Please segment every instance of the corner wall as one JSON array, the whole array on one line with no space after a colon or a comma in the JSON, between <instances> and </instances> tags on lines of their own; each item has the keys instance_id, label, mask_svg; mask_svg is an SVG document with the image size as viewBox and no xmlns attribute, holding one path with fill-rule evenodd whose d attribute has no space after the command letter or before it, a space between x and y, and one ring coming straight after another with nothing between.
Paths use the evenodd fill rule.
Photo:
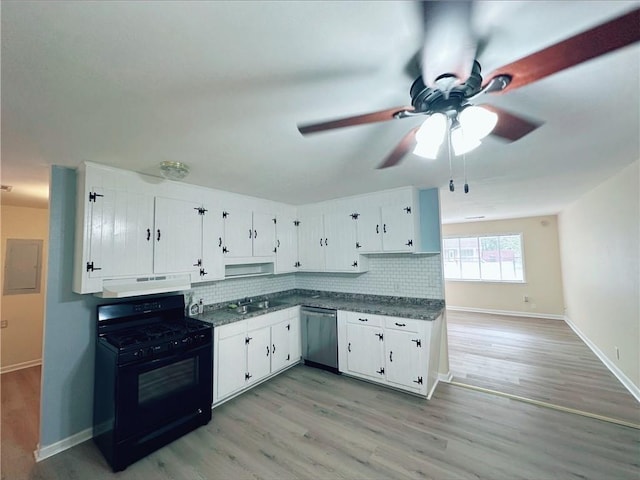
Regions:
<instances>
[{"instance_id":1,"label":"corner wall","mask_svg":"<svg viewBox=\"0 0 640 480\"><path fill-rule=\"evenodd\" d=\"M43 250L41 284L40 293L11 295L2 295L2 320L8 321L8 326L0 331L1 348L0 369L2 373L17 369L40 364L42 356L42 339L45 297L45 280L47 272L48 218L48 209L42 209L2 205L1 210L2 273L4 273L4 263L6 259L6 249L7 239L36 239L43 240ZM3 282L0 288L4 288Z\"/></svg>"},{"instance_id":2,"label":"corner wall","mask_svg":"<svg viewBox=\"0 0 640 480\"><path fill-rule=\"evenodd\" d=\"M623 374L635 387L636 393L640 392L640 234L639 160L589 192L563 211L559 217L559 231L566 310L566 316L570 324L605 357L603 361ZM621 358L617 359L616 346Z\"/></svg>"},{"instance_id":3,"label":"corner wall","mask_svg":"<svg viewBox=\"0 0 640 480\"><path fill-rule=\"evenodd\" d=\"M455 308L516 314L531 316L561 317L563 313L563 294L557 221L557 216L544 216L492 221L442 225L443 237L452 236L523 233L523 252L526 283L511 283L467 281L445 281L447 308ZM526 304L522 299L526 294L530 299Z\"/></svg>"}]
</instances>

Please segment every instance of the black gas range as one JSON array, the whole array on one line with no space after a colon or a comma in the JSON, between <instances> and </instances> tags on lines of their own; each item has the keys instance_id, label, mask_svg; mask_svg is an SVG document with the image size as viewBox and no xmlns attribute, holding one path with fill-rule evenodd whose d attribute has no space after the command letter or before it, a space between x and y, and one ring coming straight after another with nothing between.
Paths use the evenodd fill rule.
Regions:
<instances>
[{"instance_id":1,"label":"black gas range","mask_svg":"<svg viewBox=\"0 0 640 480\"><path fill-rule=\"evenodd\" d=\"M135 461L186 433L210 421L212 398L212 325L184 316L184 295L171 295L152 299L144 299L98 306L94 399L94 440L115 472L121 470Z\"/></svg>"}]
</instances>

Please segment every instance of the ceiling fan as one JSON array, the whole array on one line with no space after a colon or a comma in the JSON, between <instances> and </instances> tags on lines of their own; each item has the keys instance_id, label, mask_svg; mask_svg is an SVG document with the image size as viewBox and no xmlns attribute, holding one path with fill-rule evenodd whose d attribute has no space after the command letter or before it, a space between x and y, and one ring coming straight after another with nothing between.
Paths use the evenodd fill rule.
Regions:
<instances>
[{"instance_id":1,"label":"ceiling fan","mask_svg":"<svg viewBox=\"0 0 640 480\"><path fill-rule=\"evenodd\" d=\"M471 103L483 94L502 94L537 81L548 76L636 42L640 39L640 7L634 10L506 65L493 71L483 79L480 65L476 58L484 42L474 37L471 25L472 1L422 1L421 5L425 28L425 40L421 58L421 73L410 87L411 105L395 107L370 113L310 124L298 125L298 130L304 135L350 126L393 120L422 115L428 117L422 125L410 130L377 168L382 169L397 165L412 148L417 155L434 158L446 137L450 156L452 147L456 155L460 155L480 144L480 139L489 134L510 142L516 141L539 127L541 123L490 105L475 106ZM453 179L449 186L453 192Z\"/></svg>"}]
</instances>

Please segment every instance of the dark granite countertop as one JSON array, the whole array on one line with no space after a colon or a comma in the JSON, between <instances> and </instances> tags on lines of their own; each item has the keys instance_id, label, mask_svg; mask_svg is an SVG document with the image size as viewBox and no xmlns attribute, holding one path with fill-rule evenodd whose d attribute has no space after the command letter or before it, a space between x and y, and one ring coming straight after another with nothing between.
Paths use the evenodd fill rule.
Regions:
<instances>
[{"instance_id":1,"label":"dark granite countertop","mask_svg":"<svg viewBox=\"0 0 640 480\"><path fill-rule=\"evenodd\" d=\"M234 309L228 308L229 304L238 302L226 302L205 306L205 313L193 317L211 323L214 327L236 322L245 319L300 305L340 310L432 321L436 319L442 312L445 306L443 300L402 297L368 295L295 289L261 296L253 297L253 301L270 300L271 306L267 309L252 311L245 314L239 314Z\"/></svg>"}]
</instances>

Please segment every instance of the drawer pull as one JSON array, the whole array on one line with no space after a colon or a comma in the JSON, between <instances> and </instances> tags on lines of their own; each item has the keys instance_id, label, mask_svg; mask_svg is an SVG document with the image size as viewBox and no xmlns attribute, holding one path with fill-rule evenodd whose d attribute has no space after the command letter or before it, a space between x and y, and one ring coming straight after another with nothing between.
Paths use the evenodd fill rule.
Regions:
<instances>
[{"instance_id":1,"label":"drawer pull","mask_svg":"<svg viewBox=\"0 0 640 480\"><path fill-rule=\"evenodd\" d=\"M399 327L405 327L406 325L407 324L401 323L396 322L395 325Z\"/></svg>"},{"instance_id":2,"label":"drawer pull","mask_svg":"<svg viewBox=\"0 0 640 480\"><path fill-rule=\"evenodd\" d=\"M358 318L359 321L363 322L367 322L369 320L366 318Z\"/></svg>"}]
</instances>

